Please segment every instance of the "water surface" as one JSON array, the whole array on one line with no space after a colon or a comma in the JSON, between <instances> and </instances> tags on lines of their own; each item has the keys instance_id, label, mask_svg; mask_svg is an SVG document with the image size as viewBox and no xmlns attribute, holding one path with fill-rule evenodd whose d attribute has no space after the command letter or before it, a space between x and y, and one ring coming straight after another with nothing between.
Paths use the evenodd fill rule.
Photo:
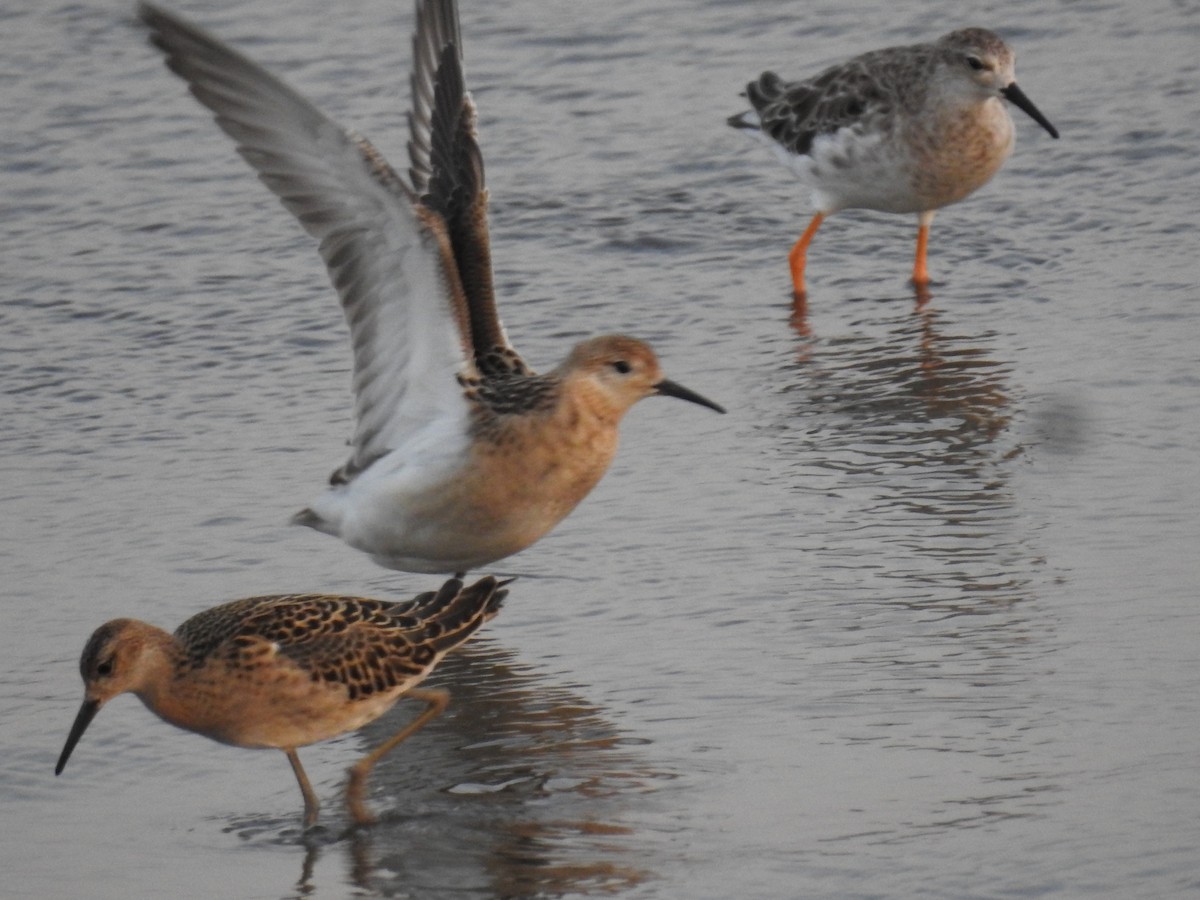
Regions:
<instances>
[{"instance_id":1,"label":"water surface","mask_svg":"<svg viewBox=\"0 0 1200 900\"><path fill-rule=\"evenodd\" d=\"M550 367L581 336L622 330L654 341L670 376L727 405L728 417L658 398L633 410L611 475L553 535L496 569L519 577L503 615L434 677L455 696L450 711L380 765L371 787L381 826L348 836L338 798L345 767L411 713L402 708L364 731L304 752L327 826L307 843L299 834L300 798L282 755L225 748L159 724L131 697L104 710L59 779L51 771L81 694L76 658L91 628L121 614L172 627L197 610L236 596L301 589L406 597L432 586L428 577L386 572L332 539L284 524L341 461L350 425L348 350L337 306L313 247L148 46L124 3L44 3L0 13L0 207L4 620L0 648L0 800L6 897L325 897L1184 897L1198 890L1200 674L1196 656L1200 484L1198 395L1199 9L1188 2L1131 8L1100 4L736 3L464 3L463 24L491 191L496 274L510 336L535 367ZM744 83L767 66L796 77L863 49L932 37L963 24L991 25L1017 46L1019 83L1064 135L1057 143L1018 113L1017 153L990 186L936 218L931 252L932 300L918 311L906 284L916 224L905 218L845 212L827 222L810 252L808 321L791 321L785 252L808 220L806 193L765 151L723 126ZM216 1L178 6L272 67L402 164L411 8L380 0L348 5Z\"/></svg>"}]
</instances>

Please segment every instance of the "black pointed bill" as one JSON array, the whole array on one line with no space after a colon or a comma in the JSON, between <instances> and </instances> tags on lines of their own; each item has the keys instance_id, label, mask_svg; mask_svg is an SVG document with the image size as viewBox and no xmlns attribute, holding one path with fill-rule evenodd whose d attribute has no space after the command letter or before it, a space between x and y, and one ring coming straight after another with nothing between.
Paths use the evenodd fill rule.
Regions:
<instances>
[{"instance_id":1,"label":"black pointed bill","mask_svg":"<svg viewBox=\"0 0 1200 900\"><path fill-rule=\"evenodd\" d=\"M1018 86L1014 81L1000 92L1011 102L1027 114L1046 130L1056 140L1060 135L1057 130L1043 115Z\"/></svg>"},{"instance_id":2,"label":"black pointed bill","mask_svg":"<svg viewBox=\"0 0 1200 900\"><path fill-rule=\"evenodd\" d=\"M99 710L102 704L99 700L85 699L78 713L59 758L55 770L55 776L61 774L73 750L87 728Z\"/></svg>"},{"instance_id":3,"label":"black pointed bill","mask_svg":"<svg viewBox=\"0 0 1200 900\"><path fill-rule=\"evenodd\" d=\"M664 379L653 386L656 393L681 399L709 408L719 413L725 414L726 410L714 402L668 379Z\"/></svg>"}]
</instances>

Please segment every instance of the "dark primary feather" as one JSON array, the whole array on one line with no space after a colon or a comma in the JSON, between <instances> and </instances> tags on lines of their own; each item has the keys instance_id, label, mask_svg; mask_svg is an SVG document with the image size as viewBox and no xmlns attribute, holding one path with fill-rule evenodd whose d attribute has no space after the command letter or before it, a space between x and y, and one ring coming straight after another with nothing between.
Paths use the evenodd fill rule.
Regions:
<instances>
[{"instance_id":1,"label":"dark primary feather","mask_svg":"<svg viewBox=\"0 0 1200 900\"><path fill-rule=\"evenodd\" d=\"M461 31L455 3L451 0L438 0L417 5L418 24L412 39L412 71L410 77L411 106L408 116L410 136L408 146L410 161L410 180L417 197L426 193L431 171L431 134L436 76L443 50L449 45L454 46L461 57L462 47Z\"/></svg>"},{"instance_id":2,"label":"dark primary feather","mask_svg":"<svg viewBox=\"0 0 1200 900\"><path fill-rule=\"evenodd\" d=\"M461 29L454 0L428 0L417 5L418 21L413 40L413 68L410 78L412 106L408 116L409 133L410 180L421 205L440 218L468 313L462 326L468 337L476 369L482 375L530 371L506 339L496 305L491 261L483 158L476 131L476 109L465 87ZM502 351L497 364L496 351Z\"/></svg>"},{"instance_id":3,"label":"dark primary feather","mask_svg":"<svg viewBox=\"0 0 1200 900\"><path fill-rule=\"evenodd\" d=\"M483 375L530 371L506 340L496 305L491 262L484 166L476 129L476 109L466 89L460 46L447 43L441 50L432 80L434 87L433 102L428 114L428 135L418 135L416 115L409 121L414 135L409 147L428 148L428 173L420 199L422 205L438 214L444 223L469 314L469 329L476 368ZM419 154L413 154L414 171L423 161ZM414 81L429 81L414 74Z\"/></svg>"}]
</instances>

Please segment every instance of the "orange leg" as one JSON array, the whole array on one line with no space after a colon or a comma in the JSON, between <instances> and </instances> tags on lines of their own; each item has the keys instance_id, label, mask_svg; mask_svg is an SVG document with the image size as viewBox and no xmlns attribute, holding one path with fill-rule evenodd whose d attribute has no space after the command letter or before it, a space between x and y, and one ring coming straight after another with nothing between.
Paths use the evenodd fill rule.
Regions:
<instances>
[{"instance_id":1,"label":"orange leg","mask_svg":"<svg viewBox=\"0 0 1200 900\"><path fill-rule=\"evenodd\" d=\"M912 284L919 290L927 287L930 281L927 266L927 250L931 223L934 215L934 211L925 211L920 214L916 254L912 277Z\"/></svg>"},{"instance_id":2,"label":"orange leg","mask_svg":"<svg viewBox=\"0 0 1200 900\"><path fill-rule=\"evenodd\" d=\"M795 298L802 300L806 293L804 279L804 273L806 262L806 255L808 247L824 219L824 213L818 212L813 218L805 231L789 252L789 261L793 282Z\"/></svg>"}]
</instances>

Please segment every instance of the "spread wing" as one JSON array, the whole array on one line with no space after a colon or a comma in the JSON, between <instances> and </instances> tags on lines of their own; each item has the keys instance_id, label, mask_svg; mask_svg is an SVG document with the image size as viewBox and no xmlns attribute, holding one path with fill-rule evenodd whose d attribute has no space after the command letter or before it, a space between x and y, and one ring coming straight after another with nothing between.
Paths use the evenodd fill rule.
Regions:
<instances>
[{"instance_id":1,"label":"spread wing","mask_svg":"<svg viewBox=\"0 0 1200 900\"><path fill-rule=\"evenodd\" d=\"M368 141L338 126L301 95L251 61L186 21L143 1L139 15L152 30L154 43L166 53L169 68L189 83L192 94L215 114L218 125L237 143L238 151L319 244L319 248L341 300L353 346L356 422L349 474L362 469L430 420L451 418L465 425L469 410L455 375L476 374L469 315L447 225L440 216L424 206ZM418 33L429 26L431 8L454 23L450 34L457 37L457 20L451 0L432 0L421 7Z\"/></svg>"},{"instance_id":2,"label":"spread wing","mask_svg":"<svg viewBox=\"0 0 1200 900\"><path fill-rule=\"evenodd\" d=\"M491 262L484 167L476 129L476 109L465 85L460 28L454 0L429 0L418 9L417 29L413 39L412 106L409 116L410 178L423 206L437 215L444 225L463 292L468 315L471 350L481 375L529 371L509 343L496 306Z\"/></svg>"}]
</instances>

